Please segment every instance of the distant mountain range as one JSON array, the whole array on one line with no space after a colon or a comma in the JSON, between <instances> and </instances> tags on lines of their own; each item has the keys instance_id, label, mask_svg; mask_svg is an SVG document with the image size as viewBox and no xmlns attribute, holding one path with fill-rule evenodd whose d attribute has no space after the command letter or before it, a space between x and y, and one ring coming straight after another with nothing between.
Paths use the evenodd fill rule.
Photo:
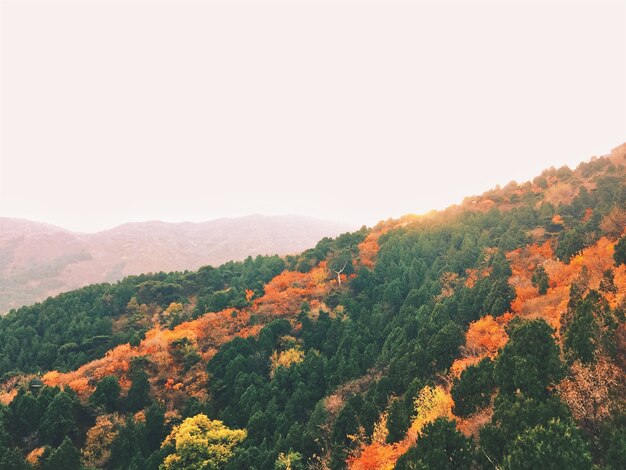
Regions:
<instances>
[{"instance_id":1,"label":"distant mountain range","mask_svg":"<svg viewBox=\"0 0 626 470\"><path fill-rule=\"evenodd\" d=\"M203 265L218 265L230 260L240 260L260 254L284 254L296 253L313 246L323 237L333 237L343 232L354 229L353 225L299 216L274 216L253 215L239 218L225 218L199 223L171 223L156 221L125 224L112 229L96 233L77 233L52 225L21 219L0 217L0 314L6 313L10 309L40 301L50 296L90 284L102 282L114 282L128 275L161 271L194 270Z\"/></svg>"}]
</instances>

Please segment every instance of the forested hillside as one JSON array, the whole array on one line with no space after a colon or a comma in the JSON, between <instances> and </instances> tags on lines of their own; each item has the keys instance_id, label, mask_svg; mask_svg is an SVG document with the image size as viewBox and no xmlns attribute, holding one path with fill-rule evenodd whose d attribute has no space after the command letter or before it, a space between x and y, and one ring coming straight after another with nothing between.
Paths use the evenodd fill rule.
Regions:
<instances>
[{"instance_id":1,"label":"forested hillside","mask_svg":"<svg viewBox=\"0 0 626 470\"><path fill-rule=\"evenodd\" d=\"M382 222L375 227L321 240L315 247L295 256L258 258L190 272L129 277L115 284L94 285L12 312L0 320L0 468L225 469L430 469L623 468L626 455L626 145L606 157L593 159L573 169L548 169L530 183L510 183L443 211Z\"/></svg>"}]
</instances>

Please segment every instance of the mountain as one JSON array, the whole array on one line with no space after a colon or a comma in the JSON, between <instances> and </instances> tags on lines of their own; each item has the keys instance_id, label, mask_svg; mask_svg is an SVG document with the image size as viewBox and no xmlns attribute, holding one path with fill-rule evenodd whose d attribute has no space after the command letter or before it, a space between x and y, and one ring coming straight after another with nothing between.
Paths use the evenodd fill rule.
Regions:
<instances>
[{"instance_id":1,"label":"mountain","mask_svg":"<svg viewBox=\"0 0 626 470\"><path fill-rule=\"evenodd\" d=\"M55 226L21 219L0 218L0 312L39 301L54 295L93 283L117 281L128 275L148 272L194 270L204 265L219 265L230 260L240 260L261 254L287 254L299 252L313 245L320 239L327 236L335 236L355 227L345 224L298 216L272 216L252 215L239 218L226 218L200 223L169 223L157 221L125 224L112 229L92 234L71 232Z\"/></svg>"},{"instance_id":2,"label":"mountain","mask_svg":"<svg viewBox=\"0 0 626 470\"><path fill-rule=\"evenodd\" d=\"M0 319L0 423L0 468L41 468L172 469L194 468L255 469L417 469L623 468L626 455L626 149L625 144L609 155L582 163L576 168L550 168L530 182L506 184L440 212L383 221L374 227L320 240L314 247L295 255L258 257L193 271L131 275L114 284L94 284L12 312Z\"/></svg>"}]
</instances>

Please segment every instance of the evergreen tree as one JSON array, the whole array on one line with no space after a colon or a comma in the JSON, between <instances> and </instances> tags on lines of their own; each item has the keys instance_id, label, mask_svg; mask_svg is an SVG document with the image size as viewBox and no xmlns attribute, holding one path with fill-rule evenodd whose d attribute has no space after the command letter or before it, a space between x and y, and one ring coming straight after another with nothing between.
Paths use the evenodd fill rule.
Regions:
<instances>
[{"instance_id":1,"label":"evergreen tree","mask_svg":"<svg viewBox=\"0 0 626 470\"><path fill-rule=\"evenodd\" d=\"M599 290L602 292L616 294L618 290L615 284L615 277L614 273L612 269L608 269L604 271L602 279L600 283Z\"/></svg>"},{"instance_id":2,"label":"evergreen tree","mask_svg":"<svg viewBox=\"0 0 626 470\"><path fill-rule=\"evenodd\" d=\"M44 461L42 468L42 470L57 470L61 469L66 470L79 470L82 468L80 451L76 448L69 437L65 437L65 438L59 447L51 452Z\"/></svg>"},{"instance_id":3,"label":"evergreen tree","mask_svg":"<svg viewBox=\"0 0 626 470\"><path fill-rule=\"evenodd\" d=\"M60 391L53 399L46 409L41 421L39 429L40 435L45 442L53 446L59 446L66 437L75 438L78 433L78 427L76 419L76 408L78 404L68 392Z\"/></svg>"},{"instance_id":4,"label":"evergreen tree","mask_svg":"<svg viewBox=\"0 0 626 470\"><path fill-rule=\"evenodd\" d=\"M565 327L565 339L564 343L565 347L571 354L574 359L578 359L586 363L590 362L594 359L595 345L595 341L599 331L593 311L594 307L593 298L589 296L577 304L571 322Z\"/></svg>"},{"instance_id":5,"label":"evergreen tree","mask_svg":"<svg viewBox=\"0 0 626 470\"><path fill-rule=\"evenodd\" d=\"M126 400L127 408L131 411L135 412L140 410L147 406L150 401L149 392L150 394L150 386L147 373L143 369L137 368L131 375L132 384L129 390Z\"/></svg>"},{"instance_id":6,"label":"evergreen tree","mask_svg":"<svg viewBox=\"0 0 626 470\"><path fill-rule=\"evenodd\" d=\"M548 387L558 382L563 373L563 367L560 359L559 350L552 335L553 329L543 320L530 320L532 321L512 322L509 340L496 360L494 374L495 379L502 393L513 394L519 391L529 396L541 397L546 395Z\"/></svg>"},{"instance_id":7,"label":"evergreen tree","mask_svg":"<svg viewBox=\"0 0 626 470\"><path fill-rule=\"evenodd\" d=\"M10 404L11 416L12 416L11 425L12 430L16 438L23 438L37 430L41 416L38 401L31 393L20 390L17 395Z\"/></svg>"},{"instance_id":8,"label":"evergreen tree","mask_svg":"<svg viewBox=\"0 0 626 470\"><path fill-rule=\"evenodd\" d=\"M509 470L535 469L558 470L566 469L579 470L588 470L592 468L591 456L587 444L583 439L580 432L575 426L565 423L558 419L551 419L546 426L542 425L529 429L516 438L503 462L503 468Z\"/></svg>"},{"instance_id":9,"label":"evergreen tree","mask_svg":"<svg viewBox=\"0 0 626 470\"><path fill-rule=\"evenodd\" d=\"M549 278L545 269L542 265L539 265L533 273L531 281L532 281L532 285L538 289L540 295L545 295L549 287Z\"/></svg>"},{"instance_id":10,"label":"evergreen tree","mask_svg":"<svg viewBox=\"0 0 626 470\"><path fill-rule=\"evenodd\" d=\"M4 447L0 444L0 469L5 470L27 470L31 468L26 462L23 457L21 453L18 449L14 448Z\"/></svg>"},{"instance_id":11,"label":"evergreen tree","mask_svg":"<svg viewBox=\"0 0 626 470\"><path fill-rule=\"evenodd\" d=\"M473 445L470 440L457 431L454 422L439 417L433 422L426 425L418 439L416 446L410 448L408 452L399 459L395 467L396 470L469 470L472 466L474 455Z\"/></svg>"},{"instance_id":12,"label":"evergreen tree","mask_svg":"<svg viewBox=\"0 0 626 470\"><path fill-rule=\"evenodd\" d=\"M626 264L626 235L623 235L616 244L614 248L614 252L613 256L616 266L620 266L622 264Z\"/></svg>"},{"instance_id":13,"label":"evergreen tree","mask_svg":"<svg viewBox=\"0 0 626 470\"><path fill-rule=\"evenodd\" d=\"M454 401L454 411L457 416L466 417L473 413L478 409L487 406L490 401L491 395L495 387L495 383L493 377L493 363L489 358L485 358L476 365L470 366L464 370L459 378L454 380L451 394Z\"/></svg>"},{"instance_id":14,"label":"evergreen tree","mask_svg":"<svg viewBox=\"0 0 626 470\"><path fill-rule=\"evenodd\" d=\"M118 409L121 389L118 380L115 376L106 376L98 383L94 392L90 398L92 404L103 407L105 411L112 412Z\"/></svg>"},{"instance_id":15,"label":"evergreen tree","mask_svg":"<svg viewBox=\"0 0 626 470\"><path fill-rule=\"evenodd\" d=\"M166 437L165 422L165 409L159 402L154 402L146 409L145 418L146 438L149 451L152 452L159 449L162 441Z\"/></svg>"},{"instance_id":16,"label":"evergreen tree","mask_svg":"<svg viewBox=\"0 0 626 470\"><path fill-rule=\"evenodd\" d=\"M111 456L109 460L109 466L113 469L126 469L129 463L131 462L138 452L142 454L148 454L146 443L144 423L136 423L130 415L126 420L125 424L119 431L111 445Z\"/></svg>"},{"instance_id":17,"label":"evergreen tree","mask_svg":"<svg viewBox=\"0 0 626 470\"><path fill-rule=\"evenodd\" d=\"M410 425L410 410L408 413L404 401L405 400L397 399L391 403L387 420L387 431L388 429L387 442L390 443L397 442L403 439Z\"/></svg>"}]
</instances>

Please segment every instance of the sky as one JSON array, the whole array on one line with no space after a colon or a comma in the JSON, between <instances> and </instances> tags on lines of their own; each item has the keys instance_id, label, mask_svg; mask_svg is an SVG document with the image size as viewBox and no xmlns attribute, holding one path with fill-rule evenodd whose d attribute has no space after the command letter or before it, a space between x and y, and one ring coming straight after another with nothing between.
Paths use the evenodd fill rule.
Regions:
<instances>
[{"instance_id":1,"label":"sky","mask_svg":"<svg viewBox=\"0 0 626 470\"><path fill-rule=\"evenodd\" d=\"M109 1L43 2L0 1L0 215L48 222L78 231L94 231L140 220L195 221L250 214L299 214L371 226L381 219L443 208L496 186L531 179L549 166L575 165L594 156L607 154L626 139L626 2L505 1L491 2L259 2Z\"/></svg>"}]
</instances>

